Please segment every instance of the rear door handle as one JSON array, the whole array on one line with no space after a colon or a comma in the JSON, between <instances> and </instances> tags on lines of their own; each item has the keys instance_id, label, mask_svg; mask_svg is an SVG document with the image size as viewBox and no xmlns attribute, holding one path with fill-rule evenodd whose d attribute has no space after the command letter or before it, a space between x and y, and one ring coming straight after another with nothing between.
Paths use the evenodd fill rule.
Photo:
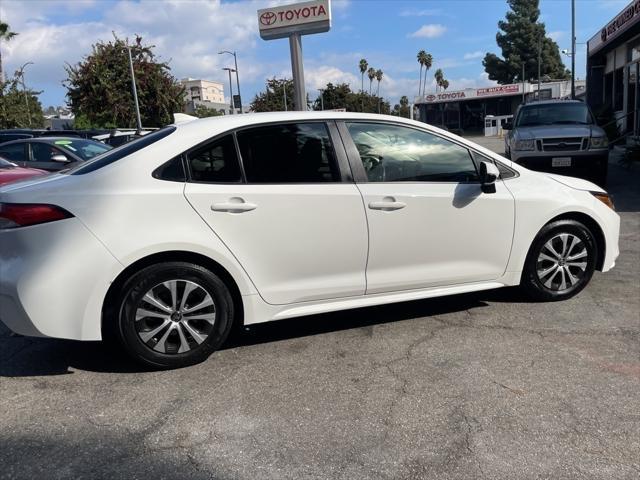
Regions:
<instances>
[{"instance_id":1,"label":"rear door handle","mask_svg":"<svg viewBox=\"0 0 640 480\"><path fill-rule=\"evenodd\" d=\"M251 211L257 208L257 205L253 203L245 202L244 199L237 197L233 197L227 202L221 202L212 204L211 207L212 211L239 213Z\"/></svg>"},{"instance_id":2,"label":"rear door handle","mask_svg":"<svg viewBox=\"0 0 640 480\"><path fill-rule=\"evenodd\" d=\"M368 204L369 208L375 210L392 211L401 209L406 207L406 203L398 201L393 197L386 197L381 201L375 201Z\"/></svg>"}]
</instances>

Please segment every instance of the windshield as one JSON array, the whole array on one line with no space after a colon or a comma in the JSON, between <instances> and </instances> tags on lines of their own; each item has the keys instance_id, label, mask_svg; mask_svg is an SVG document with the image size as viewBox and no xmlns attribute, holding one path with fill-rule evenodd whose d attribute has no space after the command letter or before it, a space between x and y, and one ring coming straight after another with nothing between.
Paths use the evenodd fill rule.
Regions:
<instances>
[{"instance_id":1,"label":"windshield","mask_svg":"<svg viewBox=\"0 0 640 480\"><path fill-rule=\"evenodd\" d=\"M82 139L61 139L53 141L55 145L63 150L67 150L84 160L88 160L108 151L113 147L92 140Z\"/></svg>"},{"instance_id":2,"label":"windshield","mask_svg":"<svg viewBox=\"0 0 640 480\"><path fill-rule=\"evenodd\" d=\"M564 124L590 124L594 123L590 112L587 106L582 103L570 103L533 104L523 107L519 113L516 127Z\"/></svg>"},{"instance_id":3,"label":"windshield","mask_svg":"<svg viewBox=\"0 0 640 480\"><path fill-rule=\"evenodd\" d=\"M16 165L0 157L0 169L5 168L14 168Z\"/></svg>"}]
</instances>

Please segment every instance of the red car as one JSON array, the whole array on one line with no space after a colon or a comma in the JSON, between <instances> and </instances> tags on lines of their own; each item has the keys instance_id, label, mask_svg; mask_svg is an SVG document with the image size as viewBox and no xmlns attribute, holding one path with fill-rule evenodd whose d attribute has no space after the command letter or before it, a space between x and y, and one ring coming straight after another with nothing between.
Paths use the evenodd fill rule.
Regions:
<instances>
[{"instance_id":1,"label":"red car","mask_svg":"<svg viewBox=\"0 0 640 480\"><path fill-rule=\"evenodd\" d=\"M49 173L45 171L37 169L20 167L0 157L0 186L13 182L24 179Z\"/></svg>"}]
</instances>

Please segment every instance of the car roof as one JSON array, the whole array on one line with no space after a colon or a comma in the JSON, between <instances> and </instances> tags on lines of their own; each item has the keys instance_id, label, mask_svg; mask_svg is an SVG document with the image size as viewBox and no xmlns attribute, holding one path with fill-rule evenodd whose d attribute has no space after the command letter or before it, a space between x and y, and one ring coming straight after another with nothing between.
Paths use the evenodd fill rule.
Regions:
<instances>
[{"instance_id":1,"label":"car roof","mask_svg":"<svg viewBox=\"0 0 640 480\"><path fill-rule=\"evenodd\" d=\"M194 132L198 130L209 131L222 131L263 124L287 122L308 121L329 121L333 120L342 121L350 120L359 121L374 121L379 122L390 121L425 127L425 123L419 122L401 117L388 115L348 112L322 111L292 111L290 112L276 112L254 113L209 117L176 124L176 128L185 132Z\"/></svg>"}]
</instances>

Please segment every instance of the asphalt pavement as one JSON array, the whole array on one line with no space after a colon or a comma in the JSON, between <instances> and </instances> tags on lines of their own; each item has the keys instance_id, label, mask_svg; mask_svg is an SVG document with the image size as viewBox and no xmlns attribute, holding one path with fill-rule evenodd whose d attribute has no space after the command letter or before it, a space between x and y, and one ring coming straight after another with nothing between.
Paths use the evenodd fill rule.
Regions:
<instances>
[{"instance_id":1,"label":"asphalt pavement","mask_svg":"<svg viewBox=\"0 0 640 480\"><path fill-rule=\"evenodd\" d=\"M612 164L609 186L622 218L621 253L615 268L606 274L596 273L590 286L577 297L561 303L530 303L513 288L273 322L236 333L227 347L202 364L176 371L148 372L101 344L18 337L0 324L0 478L35 478L246 479L635 479L640 478L640 167L632 172Z\"/></svg>"}]
</instances>

